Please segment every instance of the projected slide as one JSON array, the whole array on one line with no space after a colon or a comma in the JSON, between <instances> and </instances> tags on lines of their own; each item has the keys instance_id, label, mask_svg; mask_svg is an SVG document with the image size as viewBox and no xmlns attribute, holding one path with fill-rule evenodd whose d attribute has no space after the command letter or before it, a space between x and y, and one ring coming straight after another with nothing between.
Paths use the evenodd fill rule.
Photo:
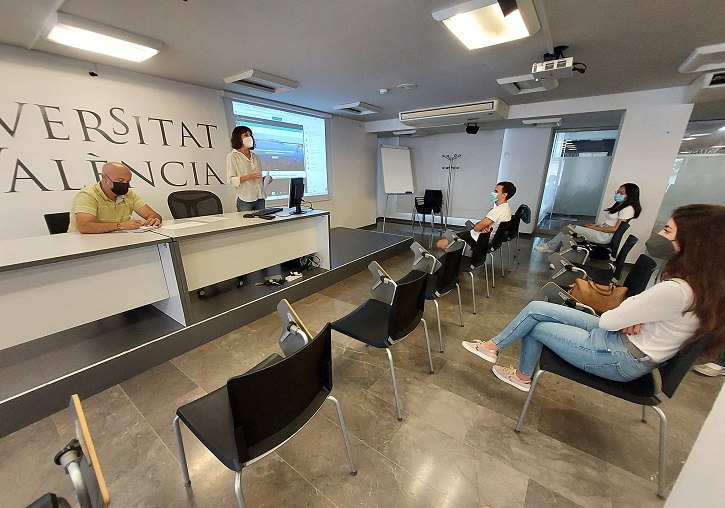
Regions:
<instances>
[{"instance_id":1,"label":"projected slide","mask_svg":"<svg viewBox=\"0 0 725 508\"><path fill-rule=\"evenodd\" d=\"M305 196L326 196L328 192L326 133L325 119L232 100L231 105L235 125L245 125L252 130L255 141L255 153L260 157L263 173L269 172L274 179L268 190L268 199L288 199L290 178L301 177L305 179Z\"/></svg>"}]
</instances>

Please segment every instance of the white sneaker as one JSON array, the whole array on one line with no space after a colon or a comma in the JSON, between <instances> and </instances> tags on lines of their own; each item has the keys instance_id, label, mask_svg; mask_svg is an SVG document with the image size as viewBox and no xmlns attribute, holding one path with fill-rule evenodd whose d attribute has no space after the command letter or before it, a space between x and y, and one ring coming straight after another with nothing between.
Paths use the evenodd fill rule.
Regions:
<instances>
[{"instance_id":1,"label":"white sneaker","mask_svg":"<svg viewBox=\"0 0 725 508\"><path fill-rule=\"evenodd\" d=\"M552 253L556 252L552 249L544 242L534 247L534 250L541 253Z\"/></svg>"},{"instance_id":2,"label":"white sneaker","mask_svg":"<svg viewBox=\"0 0 725 508\"><path fill-rule=\"evenodd\" d=\"M550 263L549 266L550 269L554 270L556 268L554 264L552 263Z\"/></svg>"},{"instance_id":3,"label":"white sneaker","mask_svg":"<svg viewBox=\"0 0 725 508\"><path fill-rule=\"evenodd\" d=\"M709 377L713 377L721 375L725 376L725 367L719 365L715 363L707 363L705 364L698 365L693 368L694 371Z\"/></svg>"},{"instance_id":4,"label":"white sneaker","mask_svg":"<svg viewBox=\"0 0 725 508\"><path fill-rule=\"evenodd\" d=\"M520 390L526 392L530 392L530 380L525 381L519 378L516 374L516 368L512 366L507 368L499 365L493 367L492 371L497 378L506 383L511 385Z\"/></svg>"}]
</instances>

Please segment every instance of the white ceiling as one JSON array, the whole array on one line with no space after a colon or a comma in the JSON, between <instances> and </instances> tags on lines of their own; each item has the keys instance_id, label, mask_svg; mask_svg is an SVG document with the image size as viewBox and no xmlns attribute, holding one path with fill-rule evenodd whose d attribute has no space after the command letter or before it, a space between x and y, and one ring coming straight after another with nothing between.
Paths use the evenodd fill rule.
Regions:
<instances>
[{"instance_id":1,"label":"white ceiling","mask_svg":"<svg viewBox=\"0 0 725 508\"><path fill-rule=\"evenodd\" d=\"M430 15L432 11L461 2L454 0L61 0L0 0L0 39L2 43L54 53L211 88L232 90L334 114L333 105L361 100L383 108L380 113L358 117L365 121L397 118L398 111L501 98L510 105L687 85L696 79L697 74L681 75L676 69L695 47L725 42L725 11L722 0L534 0L538 10L543 10L543 29L528 39L470 52ZM56 9L163 41L165 45L160 54L141 64L128 63L64 47L38 37L45 19ZM563 80L554 91L511 97L497 84L495 79L529 73L532 63L540 61L552 45L569 45L566 55L588 65L587 73ZM225 84L224 78L248 69L256 69L300 82L298 89L275 96ZM725 118L725 102L696 105L694 119ZM593 126L612 125L620 113L578 117ZM417 89L405 92L394 88L401 83L417 83ZM382 96L380 88L392 89Z\"/></svg>"}]
</instances>

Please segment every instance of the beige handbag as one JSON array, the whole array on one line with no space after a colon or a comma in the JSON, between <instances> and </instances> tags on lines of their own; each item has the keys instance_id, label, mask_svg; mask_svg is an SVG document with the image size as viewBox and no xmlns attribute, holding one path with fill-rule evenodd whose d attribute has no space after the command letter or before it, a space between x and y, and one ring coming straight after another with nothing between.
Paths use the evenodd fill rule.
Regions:
<instances>
[{"instance_id":1,"label":"beige handbag","mask_svg":"<svg viewBox=\"0 0 725 508\"><path fill-rule=\"evenodd\" d=\"M580 302L590 307L599 314L617 307L626 299L627 288L613 284L605 285L598 284L590 280L586 280L578 277L571 286L568 292L571 296Z\"/></svg>"}]
</instances>

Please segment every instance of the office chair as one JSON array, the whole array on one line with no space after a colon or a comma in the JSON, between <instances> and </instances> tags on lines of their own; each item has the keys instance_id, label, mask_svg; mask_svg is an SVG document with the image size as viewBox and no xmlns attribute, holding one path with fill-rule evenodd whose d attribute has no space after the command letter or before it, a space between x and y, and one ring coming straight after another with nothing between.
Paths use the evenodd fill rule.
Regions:
<instances>
[{"instance_id":1,"label":"office chair","mask_svg":"<svg viewBox=\"0 0 725 508\"><path fill-rule=\"evenodd\" d=\"M44 218L49 232L51 235L64 233L68 232L70 221L70 212L62 212L58 213L52 213L44 214Z\"/></svg>"},{"instance_id":2,"label":"office chair","mask_svg":"<svg viewBox=\"0 0 725 508\"><path fill-rule=\"evenodd\" d=\"M180 421L228 468L235 472L234 488L239 508L245 508L241 479L243 469L280 447L304 427L315 415L327 399L335 404L352 475L357 475L350 448L340 403L330 394L333 387L332 374L331 329L329 322L314 339L290 356L283 358L275 353L243 375L230 378L226 385L192 402L179 407L173 422L182 474L186 485L191 484L180 428Z\"/></svg>"},{"instance_id":3,"label":"office chair","mask_svg":"<svg viewBox=\"0 0 725 508\"><path fill-rule=\"evenodd\" d=\"M473 271L484 265L484 268L486 281L487 299L490 295L487 260L490 240L490 232L481 233L471 251L471 257L463 256L461 263L461 273L469 273L471 281L472 297L473 314L476 315L475 294L475 285Z\"/></svg>"},{"instance_id":4,"label":"office chair","mask_svg":"<svg viewBox=\"0 0 725 508\"><path fill-rule=\"evenodd\" d=\"M423 323L429 362L430 372L434 372L427 325L423 318L427 272L413 270L399 280L394 282L374 260L369 266L374 281L371 298L349 314L331 323L332 329L371 346L386 350L389 362L398 422L402 420L401 409L398 394L393 361L389 348L402 340L415 330L420 322Z\"/></svg>"},{"instance_id":5,"label":"office chair","mask_svg":"<svg viewBox=\"0 0 725 508\"><path fill-rule=\"evenodd\" d=\"M566 362L544 345L538 367L532 378L530 390L515 427L515 432L519 433L539 379L542 373L547 371L607 394L642 406L642 422L646 423L646 407L650 407L658 414L660 421L659 446L659 470L657 496L661 499L666 499L666 440L667 420L663 411L657 406L662 402L671 398L682 380L705 347L709 336L705 335L683 351L679 352L650 373L637 379L627 382L616 382L590 374Z\"/></svg>"},{"instance_id":6,"label":"office chair","mask_svg":"<svg viewBox=\"0 0 725 508\"><path fill-rule=\"evenodd\" d=\"M170 211L174 219L188 218L209 215L220 214L224 212L220 198L215 194L209 191L201 190L184 190L170 193L167 200Z\"/></svg>"}]
</instances>

